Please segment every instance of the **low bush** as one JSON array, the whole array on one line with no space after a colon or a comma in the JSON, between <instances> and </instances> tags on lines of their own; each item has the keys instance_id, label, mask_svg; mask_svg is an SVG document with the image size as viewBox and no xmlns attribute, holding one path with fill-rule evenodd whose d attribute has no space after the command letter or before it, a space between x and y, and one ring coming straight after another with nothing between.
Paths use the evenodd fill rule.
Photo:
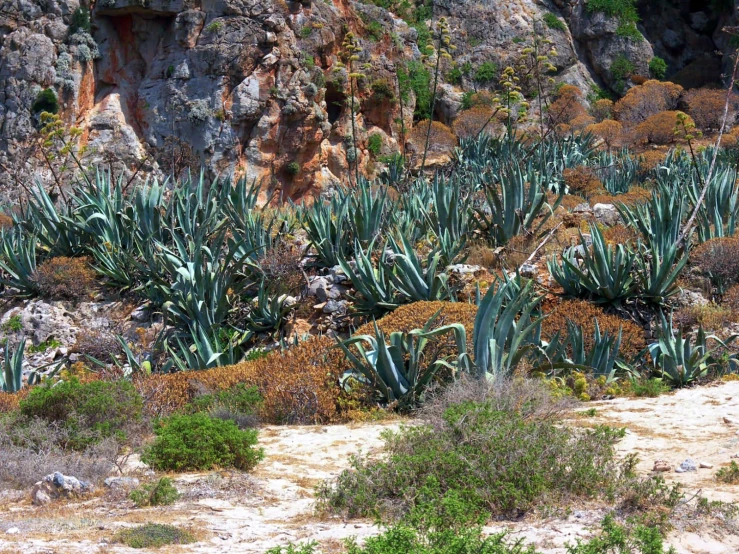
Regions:
<instances>
[{"instance_id":1,"label":"low bush","mask_svg":"<svg viewBox=\"0 0 739 554\"><path fill-rule=\"evenodd\" d=\"M617 121L610 119L603 119L602 121L589 125L584 129L588 132L603 140L608 149L620 145L623 134L623 125Z\"/></svg>"},{"instance_id":2,"label":"low bush","mask_svg":"<svg viewBox=\"0 0 739 554\"><path fill-rule=\"evenodd\" d=\"M563 171L562 175L570 194L576 194L588 198L597 194L607 194L603 184L592 169L583 165L572 168L568 168Z\"/></svg>"},{"instance_id":3,"label":"low bush","mask_svg":"<svg viewBox=\"0 0 739 554\"><path fill-rule=\"evenodd\" d=\"M730 126L735 119L739 108L739 96L733 94L728 97L725 89L712 89L702 88L700 89L693 89L685 93L684 99L688 107L688 113L693 119L698 128L704 131L718 130L722 123L724 115L724 109L728 98L729 99L727 121Z\"/></svg>"},{"instance_id":4,"label":"low bush","mask_svg":"<svg viewBox=\"0 0 739 554\"><path fill-rule=\"evenodd\" d=\"M682 113L677 111L664 111L651 116L637 126L635 131L637 139L641 141L661 145L669 144L675 141L676 137L675 133L678 120L678 115ZM692 119L688 118L686 124L692 124Z\"/></svg>"},{"instance_id":5,"label":"low bush","mask_svg":"<svg viewBox=\"0 0 739 554\"><path fill-rule=\"evenodd\" d=\"M717 471L715 475L715 479L719 482L727 484L735 484L739 483L739 465L735 461L731 461L730 465L726 467L721 468Z\"/></svg>"},{"instance_id":6,"label":"low bush","mask_svg":"<svg viewBox=\"0 0 739 554\"><path fill-rule=\"evenodd\" d=\"M145 484L131 492L129 497L134 503L138 507L170 505L177 501L181 496L169 478L164 477L153 483Z\"/></svg>"},{"instance_id":7,"label":"low bush","mask_svg":"<svg viewBox=\"0 0 739 554\"><path fill-rule=\"evenodd\" d=\"M257 412L262 403L262 399L256 387L243 384L238 384L228 389L198 396L192 402L189 407L190 413L204 412L215 418L234 421L241 428L255 427L258 422Z\"/></svg>"},{"instance_id":8,"label":"low bush","mask_svg":"<svg viewBox=\"0 0 739 554\"><path fill-rule=\"evenodd\" d=\"M328 359L328 355L336 355L335 341L327 337L316 337L302 342L284 351L272 351L265 357L228 366L195 372L182 372L171 374L159 374L135 382L138 389L147 400L147 408L151 414L166 415L182 409L197 396L198 391L218 391L228 389L238 384L256 387L263 399L257 414L261 421L282 424L307 424L328 423L342 418L336 407L342 395L341 389L336 385L342 370Z\"/></svg>"},{"instance_id":9,"label":"low bush","mask_svg":"<svg viewBox=\"0 0 739 554\"><path fill-rule=\"evenodd\" d=\"M429 152L434 152L441 153L450 152L457 144L457 139L450 128L438 121L429 122L427 119L416 124L410 134L410 140L419 154L422 154L425 144L429 125L431 125L431 131L429 139Z\"/></svg>"},{"instance_id":10,"label":"low bush","mask_svg":"<svg viewBox=\"0 0 739 554\"><path fill-rule=\"evenodd\" d=\"M32 108L32 112L36 114L45 112L55 114L59 112L59 102L55 91L49 87L40 91L33 103Z\"/></svg>"},{"instance_id":11,"label":"low bush","mask_svg":"<svg viewBox=\"0 0 739 554\"><path fill-rule=\"evenodd\" d=\"M114 542L124 544L132 548L138 549L147 548L156 548L168 545L172 545L189 544L195 542L195 537L189 532L171 525L152 523L139 526L118 532L114 537Z\"/></svg>"},{"instance_id":12,"label":"low bush","mask_svg":"<svg viewBox=\"0 0 739 554\"><path fill-rule=\"evenodd\" d=\"M203 413L172 415L157 422L154 431L157 438L146 450L141 459L155 469L179 471L190 470L207 470L216 467L232 467L245 471L251 470L263 457L262 449L255 448L257 441L257 430L240 430L233 421L213 418Z\"/></svg>"},{"instance_id":13,"label":"low bush","mask_svg":"<svg viewBox=\"0 0 739 554\"><path fill-rule=\"evenodd\" d=\"M7 487L28 488L44 476L59 471L66 475L73 475L81 479L96 483L106 478L114 467L120 452L120 444L113 438L99 440L99 434L82 429L70 431L65 424L58 422L48 422L39 418L29 419L17 413L0 414L0 484ZM90 445L79 451L64 449L65 444L85 442ZM79 440L91 437L96 440Z\"/></svg>"},{"instance_id":14,"label":"low bush","mask_svg":"<svg viewBox=\"0 0 739 554\"><path fill-rule=\"evenodd\" d=\"M637 124L658 113L676 109L684 88L676 84L669 82L662 82L655 80L650 80L641 85L631 88L615 105L613 109L614 119L626 124Z\"/></svg>"},{"instance_id":15,"label":"low bush","mask_svg":"<svg viewBox=\"0 0 739 554\"><path fill-rule=\"evenodd\" d=\"M630 388L634 396L639 397L648 397L652 398L657 397L669 391L670 387L660 378L651 378L647 379L635 379L631 381Z\"/></svg>"},{"instance_id":16,"label":"low bush","mask_svg":"<svg viewBox=\"0 0 739 554\"><path fill-rule=\"evenodd\" d=\"M482 131L492 135L498 130L499 124L497 120L493 117L493 108L488 105L477 105L462 111L456 117L452 125L453 132L460 138L471 138L476 136Z\"/></svg>"},{"instance_id":17,"label":"low bush","mask_svg":"<svg viewBox=\"0 0 739 554\"><path fill-rule=\"evenodd\" d=\"M650 74L654 79L661 80L665 78L667 71L667 65L664 59L656 56L650 60L649 64L649 68Z\"/></svg>"},{"instance_id":18,"label":"low bush","mask_svg":"<svg viewBox=\"0 0 739 554\"><path fill-rule=\"evenodd\" d=\"M739 281L739 238L718 238L709 240L693 249L691 256L691 262L697 271L708 277L717 296L721 297L731 286Z\"/></svg>"},{"instance_id":19,"label":"low bush","mask_svg":"<svg viewBox=\"0 0 739 554\"><path fill-rule=\"evenodd\" d=\"M333 482L326 482L317 492L321 509L354 517L375 515L384 518L398 517L418 528L446 528L482 523L492 516L520 516L539 503L565 497L590 497L611 486L617 474L614 445L622 433L605 426L579 433L557 425L552 418L535 412L523 413L515 407L490 399L478 401L468 400L450 404L442 396L443 412L428 423L385 434L385 456L381 461L357 458L352 459L352 469L345 471Z\"/></svg>"},{"instance_id":20,"label":"low bush","mask_svg":"<svg viewBox=\"0 0 739 554\"><path fill-rule=\"evenodd\" d=\"M82 451L91 444L107 437L113 437L122 442L127 441L130 432L140 429L143 424L143 400L131 383L127 381L110 382L97 380L83 383L74 377L66 381L34 387L20 403L20 413L27 418L39 418L51 423L57 423L68 432L68 438L63 447Z\"/></svg>"},{"instance_id":21,"label":"low bush","mask_svg":"<svg viewBox=\"0 0 739 554\"><path fill-rule=\"evenodd\" d=\"M95 282L95 273L89 266L89 258L85 257L77 258L71 258L59 256L47 260L39 264L33 276L33 280L37 285L42 296L54 299L65 298L77 301L90 298Z\"/></svg>"},{"instance_id":22,"label":"low bush","mask_svg":"<svg viewBox=\"0 0 739 554\"><path fill-rule=\"evenodd\" d=\"M621 356L628 359L633 357L643 350L646 345L645 333L643 329L631 321L622 318L616 315L606 313L603 309L590 302L583 300L565 300L555 307L542 322L542 337L550 341L559 330L562 340L566 337L567 321L571 321L583 330L585 348L589 350L593 345L595 319L602 333L607 333L611 336L617 336L620 328L622 333L620 352Z\"/></svg>"},{"instance_id":23,"label":"low bush","mask_svg":"<svg viewBox=\"0 0 739 554\"><path fill-rule=\"evenodd\" d=\"M370 153L375 157L379 155L381 151L382 147L382 138L379 133L375 133L370 135L367 141L367 148Z\"/></svg>"}]
</instances>

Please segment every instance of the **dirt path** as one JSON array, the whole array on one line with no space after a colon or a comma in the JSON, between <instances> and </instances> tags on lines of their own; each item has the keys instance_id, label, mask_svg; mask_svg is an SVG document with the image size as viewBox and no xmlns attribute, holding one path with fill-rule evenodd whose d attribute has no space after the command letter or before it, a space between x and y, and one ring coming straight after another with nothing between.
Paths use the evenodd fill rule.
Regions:
<instances>
[{"instance_id":1,"label":"dirt path","mask_svg":"<svg viewBox=\"0 0 739 554\"><path fill-rule=\"evenodd\" d=\"M336 518L322 519L313 514L313 492L317 483L349 466L349 456L357 451L376 452L382 445L381 433L400 424L392 423L314 427L264 427L259 435L266 457L251 476L228 472L178 475L174 480L184 497L173 506L164 508L135 509L125 497L114 501L102 494L83 503L33 507L24 492L0 497L0 553L49 554L142 552L109 543L112 536L121 528L144 522L167 522L192 529L201 540L193 545L162 548L157 553L263 553L267 548L290 541L319 540L327 553L336 550L343 539L354 536L360 538L378 532L370 521L342 521ZM712 479L717 469L730 463L732 454L739 453L739 382L685 390L654 399L621 399L587 404L584 408L596 408L596 416L574 418L577 425L604 423L629 429L618 449L622 454L637 452L641 460L637 470L648 474L656 459L664 459L675 467L687 458L713 465L713 469L700 469L696 472L664 474L667 480L682 482L690 493L700 489L710 499L739 502L739 486L722 485ZM606 512L599 506L574 506L568 516L494 525L488 528L491 533L503 530L534 544L545 554L564 554L564 545L589 534ZM716 536L709 528L700 533L677 532L670 538L680 554L734 554L739 552L739 536Z\"/></svg>"}]
</instances>

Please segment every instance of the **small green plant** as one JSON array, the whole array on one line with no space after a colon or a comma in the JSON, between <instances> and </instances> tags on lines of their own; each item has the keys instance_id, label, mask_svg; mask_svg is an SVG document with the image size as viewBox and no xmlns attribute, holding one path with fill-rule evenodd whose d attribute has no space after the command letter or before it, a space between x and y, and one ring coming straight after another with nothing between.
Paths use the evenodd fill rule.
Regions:
<instances>
[{"instance_id":1,"label":"small green plant","mask_svg":"<svg viewBox=\"0 0 739 554\"><path fill-rule=\"evenodd\" d=\"M293 161L291 162L290 162L286 165L285 170L288 175L292 177L296 176L300 171L300 166L297 162Z\"/></svg>"},{"instance_id":2,"label":"small green plant","mask_svg":"<svg viewBox=\"0 0 739 554\"><path fill-rule=\"evenodd\" d=\"M584 417L595 417L599 414L598 413L596 408L590 408L590 409L580 412L579 413Z\"/></svg>"},{"instance_id":3,"label":"small green plant","mask_svg":"<svg viewBox=\"0 0 739 554\"><path fill-rule=\"evenodd\" d=\"M381 151L382 147L382 138L379 133L375 133L370 135L367 141L367 148L373 156L377 157Z\"/></svg>"},{"instance_id":4,"label":"small green plant","mask_svg":"<svg viewBox=\"0 0 739 554\"><path fill-rule=\"evenodd\" d=\"M315 60L313 56L311 55L305 55L303 59L305 67L311 69L315 67Z\"/></svg>"},{"instance_id":5,"label":"small green plant","mask_svg":"<svg viewBox=\"0 0 739 554\"><path fill-rule=\"evenodd\" d=\"M590 13L601 12L609 16L617 18L619 22L619 26L616 33L620 36L637 40L644 39L635 26L639 21L639 17L636 6L636 0L591 0L586 4L587 9Z\"/></svg>"},{"instance_id":6,"label":"small green plant","mask_svg":"<svg viewBox=\"0 0 739 554\"><path fill-rule=\"evenodd\" d=\"M626 84L626 80L635 72L635 65L623 54L621 54L615 58L610 67L610 71L615 81L615 87L618 92L623 92Z\"/></svg>"},{"instance_id":7,"label":"small green plant","mask_svg":"<svg viewBox=\"0 0 739 554\"><path fill-rule=\"evenodd\" d=\"M373 82L371 86L373 99L380 101L384 101L384 100L392 102L395 100L395 94L392 86L387 80L383 79L378 79Z\"/></svg>"},{"instance_id":8,"label":"small green plant","mask_svg":"<svg viewBox=\"0 0 739 554\"><path fill-rule=\"evenodd\" d=\"M463 75L464 75L462 68L458 65L454 64L450 70L445 74L446 81L452 84L457 85L461 84Z\"/></svg>"},{"instance_id":9,"label":"small green plant","mask_svg":"<svg viewBox=\"0 0 739 554\"><path fill-rule=\"evenodd\" d=\"M121 531L114 536L114 542L125 544L131 548L139 549L148 548L156 548L168 545L179 544L189 544L195 542L195 537L187 531L183 530L171 525L163 524L150 523Z\"/></svg>"},{"instance_id":10,"label":"small green plant","mask_svg":"<svg viewBox=\"0 0 739 554\"><path fill-rule=\"evenodd\" d=\"M51 349L57 348L61 346L61 342L55 338L52 337L42 342L37 345L32 344L28 346L27 350L29 354L36 353L42 353L47 351Z\"/></svg>"},{"instance_id":11,"label":"small green plant","mask_svg":"<svg viewBox=\"0 0 739 554\"><path fill-rule=\"evenodd\" d=\"M382 39L385 33L385 31L381 23L376 20L371 20L366 25L366 30L369 37L372 41L376 42Z\"/></svg>"},{"instance_id":12,"label":"small green plant","mask_svg":"<svg viewBox=\"0 0 739 554\"><path fill-rule=\"evenodd\" d=\"M196 397L189 405L188 409L190 413L203 412L220 419L232 420L241 428L254 427L257 422L256 413L262 403L262 398L256 387L238 384L230 388Z\"/></svg>"},{"instance_id":13,"label":"small green plant","mask_svg":"<svg viewBox=\"0 0 739 554\"><path fill-rule=\"evenodd\" d=\"M223 21L219 20L215 20L210 23L210 24L206 26L205 30L209 33L215 33L219 31L223 28L224 24Z\"/></svg>"},{"instance_id":14,"label":"small green plant","mask_svg":"<svg viewBox=\"0 0 739 554\"><path fill-rule=\"evenodd\" d=\"M2 331L7 333L10 332L18 332L22 331L23 327L22 320L20 314L17 314L8 319L1 327Z\"/></svg>"},{"instance_id":15,"label":"small green plant","mask_svg":"<svg viewBox=\"0 0 739 554\"><path fill-rule=\"evenodd\" d=\"M654 78L659 80L663 80L665 78L667 70L667 65L664 59L656 56L649 61L649 67L650 75Z\"/></svg>"},{"instance_id":16,"label":"small green plant","mask_svg":"<svg viewBox=\"0 0 739 554\"><path fill-rule=\"evenodd\" d=\"M627 554L676 554L675 548L670 547L665 550L663 535L659 527L646 525L638 523L620 524L609 513L601 523L601 534L584 542L578 539L575 545L567 544L567 554Z\"/></svg>"},{"instance_id":17,"label":"small green plant","mask_svg":"<svg viewBox=\"0 0 739 554\"><path fill-rule=\"evenodd\" d=\"M39 114L45 112L53 114L57 114L59 110L59 102L55 91L49 87L39 92L32 106L32 113Z\"/></svg>"},{"instance_id":18,"label":"small green plant","mask_svg":"<svg viewBox=\"0 0 739 554\"><path fill-rule=\"evenodd\" d=\"M263 457L263 451L255 447L257 440L257 431L253 429L241 430L233 421L214 418L202 412L191 414L172 415L157 422L155 428L156 440L147 448L141 460L158 470L184 471L189 470L205 470L217 467L232 467L245 471L251 470Z\"/></svg>"},{"instance_id":19,"label":"small green plant","mask_svg":"<svg viewBox=\"0 0 739 554\"><path fill-rule=\"evenodd\" d=\"M553 30L566 31L567 27L565 23L555 15L550 12L546 12L542 18L547 27Z\"/></svg>"},{"instance_id":20,"label":"small green plant","mask_svg":"<svg viewBox=\"0 0 739 554\"><path fill-rule=\"evenodd\" d=\"M739 464L732 460L728 467L724 467L718 470L715 475L715 479L721 483L730 484L735 484L739 483Z\"/></svg>"},{"instance_id":21,"label":"small green plant","mask_svg":"<svg viewBox=\"0 0 739 554\"><path fill-rule=\"evenodd\" d=\"M83 6L78 6L72 14L69 29L69 34L72 35L81 30L90 34L91 29L90 14L89 10Z\"/></svg>"},{"instance_id":22,"label":"small green plant","mask_svg":"<svg viewBox=\"0 0 739 554\"><path fill-rule=\"evenodd\" d=\"M177 501L181 496L169 478L164 477L153 483L146 484L134 490L130 493L129 497L134 503L138 507L170 505Z\"/></svg>"},{"instance_id":23,"label":"small green plant","mask_svg":"<svg viewBox=\"0 0 739 554\"><path fill-rule=\"evenodd\" d=\"M498 68L497 64L491 61L486 61L479 66L475 72L474 78L477 82L482 83L488 83L495 79L498 73Z\"/></svg>"},{"instance_id":24,"label":"small green plant","mask_svg":"<svg viewBox=\"0 0 739 554\"><path fill-rule=\"evenodd\" d=\"M661 378L651 378L647 379L633 379L631 383L631 388L635 397L651 397L649 398L657 397L664 393L669 392L670 388Z\"/></svg>"},{"instance_id":25,"label":"small green plant","mask_svg":"<svg viewBox=\"0 0 739 554\"><path fill-rule=\"evenodd\" d=\"M172 65L169 65L166 71L166 78L170 78L174 75L175 69L176 68Z\"/></svg>"},{"instance_id":26,"label":"small green plant","mask_svg":"<svg viewBox=\"0 0 739 554\"><path fill-rule=\"evenodd\" d=\"M313 32L313 27L306 25L301 28L299 32L299 37L302 38L306 38L310 37Z\"/></svg>"}]
</instances>

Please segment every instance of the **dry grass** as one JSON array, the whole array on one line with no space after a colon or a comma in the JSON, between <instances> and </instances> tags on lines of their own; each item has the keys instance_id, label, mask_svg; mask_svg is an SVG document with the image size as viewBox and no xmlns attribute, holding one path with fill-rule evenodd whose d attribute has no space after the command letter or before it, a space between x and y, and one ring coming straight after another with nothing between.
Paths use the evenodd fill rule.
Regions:
<instances>
[{"instance_id":1,"label":"dry grass","mask_svg":"<svg viewBox=\"0 0 739 554\"><path fill-rule=\"evenodd\" d=\"M49 258L37 266L33 278L43 296L50 298L64 298L79 301L91 298L95 284L95 273L89 266L89 257L74 258L60 257Z\"/></svg>"}]
</instances>

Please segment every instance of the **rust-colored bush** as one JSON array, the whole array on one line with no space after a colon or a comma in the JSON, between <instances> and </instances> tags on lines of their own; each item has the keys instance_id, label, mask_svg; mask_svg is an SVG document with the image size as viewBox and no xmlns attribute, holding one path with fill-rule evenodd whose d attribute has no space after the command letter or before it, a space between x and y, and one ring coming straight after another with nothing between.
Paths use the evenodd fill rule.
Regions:
<instances>
[{"instance_id":1,"label":"rust-colored bush","mask_svg":"<svg viewBox=\"0 0 739 554\"><path fill-rule=\"evenodd\" d=\"M550 105L547 114L551 125L567 124L571 124L574 120L587 115L582 99L582 92L578 87L571 85L564 85L558 91L556 100Z\"/></svg>"},{"instance_id":2,"label":"rust-colored bush","mask_svg":"<svg viewBox=\"0 0 739 554\"><path fill-rule=\"evenodd\" d=\"M431 122L431 131L429 139L429 152L445 153L451 151L457 144L457 139L450 128L438 121ZM425 120L418 123L413 129L410 134L410 140L413 144L418 152L421 153L425 146L426 136L429 126L429 121Z\"/></svg>"},{"instance_id":3,"label":"rust-colored bush","mask_svg":"<svg viewBox=\"0 0 739 554\"><path fill-rule=\"evenodd\" d=\"M630 243L634 243L640 236L631 228L619 223L613 226L606 228L603 232L604 239L609 243L614 245Z\"/></svg>"},{"instance_id":4,"label":"rust-colored bush","mask_svg":"<svg viewBox=\"0 0 739 554\"><path fill-rule=\"evenodd\" d=\"M688 91L683 97L688 107L688 113L693 119L698 128L704 131L717 130L719 129L723 120L726 100L727 100L727 91L720 89L712 89L702 88ZM729 99L728 114L727 122L730 124L735 120L739 103L739 96L732 94Z\"/></svg>"},{"instance_id":5,"label":"rust-colored bush","mask_svg":"<svg viewBox=\"0 0 739 554\"><path fill-rule=\"evenodd\" d=\"M604 195L596 195L588 199L592 207L593 206L598 203L618 205L622 203L628 206L633 206L637 204L642 204L649 200L652 194L651 191L641 187L633 187L626 193L615 195L606 194Z\"/></svg>"},{"instance_id":6,"label":"rust-colored bush","mask_svg":"<svg viewBox=\"0 0 739 554\"><path fill-rule=\"evenodd\" d=\"M733 284L739 282L739 238L733 237L711 239L696 247L691 254L691 263L707 276L720 295Z\"/></svg>"},{"instance_id":7,"label":"rust-colored bush","mask_svg":"<svg viewBox=\"0 0 739 554\"><path fill-rule=\"evenodd\" d=\"M330 362L335 342L327 337L316 337L308 340L283 352L274 351L264 358L224 367L201 371L189 371L163 375L159 374L137 380L137 388L146 401L147 408L154 414L166 414L181 409L202 390L213 391L224 390L240 383L257 387L264 400L259 413L261 420L272 423L327 423L338 420L337 403L342 395L337 381L342 369Z\"/></svg>"},{"instance_id":8,"label":"rust-colored bush","mask_svg":"<svg viewBox=\"0 0 739 554\"><path fill-rule=\"evenodd\" d=\"M620 144L623 132L623 125L617 121L609 119L605 119L597 123L591 124L586 127L584 131L591 133L603 140L606 145L609 149L619 145Z\"/></svg>"},{"instance_id":9,"label":"rust-colored bush","mask_svg":"<svg viewBox=\"0 0 739 554\"><path fill-rule=\"evenodd\" d=\"M650 143L662 145L670 144L676 140L676 128L678 120L679 111L665 111L651 116L641 123L636 128L636 134L637 140ZM685 123L689 126L692 121L689 116Z\"/></svg>"},{"instance_id":10,"label":"rust-colored bush","mask_svg":"<svg viewBox=\"0 0 739 554\"><path fill-rule=\"evenodd\" d=\"M666 152L659 150L647 150L640 155L640 170L645 173L658 167L666 159Z\"/></svg>"},{"instance_id":11,"label":"rust-colored bush","mask_svg":"<svg viewBox=\"0 0 739 554\"><path fill-rule=\"evenodd\" d=\"M739 319L739 285L733 285L727 290L722 299L722 304L727 307L732 311L732 315L734 319Z\"/></svg>"},{"instance_id":12,"label":"rust-colored bush","mask_svg":"<svg viewBox=\"0 0 739 554\"><path fill-rule=\"evenodd\" d=\"M0 229L8 229L14 226L13 218L5 214L0 213Z\"/></svg>"},{"instance_id":13,"label":"rust-colored bush","mask_svg":"<svg viewBox=\"0 0 739 554\"><path fill-rule=\"evenodd\" d=\"M95 283L95 273L89 266L89 257L72 258L59 256L47 260L38 265L33 278L43 296L50 298L65 298L77 301L85 299L91 296Z\"/></svg>"},{"instance_id":14,"label":"rust-colored bush","mask_svg":"<svg viewBox=\"0 0 739 554\"><path fill-rule=\"evenodd\" d=\"M20 401L27 395L29 388L25 387L18 392L12 393L0 392L0 414L18 410Z\"/></svg>"},{"instance_id":15,"label":"rust-colored bush","mask_svg":"<svg viewBox=\"0 0 739 554\"><path fill-rule=\"evenodd\" d=\"M612 116L614 105L613 101L609 99L600 99L595 102L591 107L590 114L595 118L596 122L600 122L612 118Z\"/></svg>"},{"instance_id":16,"label":"rust-colored bush","mask_svg":"<svg viewBox=\"0 0 739 554\"><path fill-rule=\"evenodd\" d=\"M581 165L574 168L569 168L564 170L562 175L567 186L570 194L576 194L588 198L594 195L601 194L607 194L602 183L593 170L589 167Z\"/></svg>"},{"instance_id":17,"label":"rust-colored bush","mask_svg":"<svg viewBox=\"0 0 739 554\"><path fill-rule=\"evenodd\" d=\"M706 305L700 305L683 308L674 314L673 322L677 325L685 329L689 329L701 325L706 332L719 332L724 330L731 322L733 313L730 307L710 303Z\"/></svg>"},{"instance_id":18,"label":"rust-colored bush","mask_svg":"<svg viewBox=\"0 0 739 554\"><path fill-rule=\"evenodd\" d=\"M628 91L626 95L616 103L613 109L614 119L624 123L637 124L658 113L676 108L683 90L681 86L670 82L662 82L654 80L650 80L639 86L634 87Z\"/></svg>"},{"instance_id":19,"label":"rust-colored bush","mask_svg":"<svg viewBox=\"0 0 739 554\"><path fill-rule=\"evenodd\" d=\"M562 334L566 333L568 320L582 327L585 340L586 348L592 347L595 326L594 322L597 318L601 333L607 332L612 336L617 335L621 326L622 332L622 339L620 351L622 356L629 358L640 352L646 344L644 330L633 322L604 312L601 308L589 302L582 300L565 300L555 307L542 324L542 336L550 341L559 330L561 339L565 338Z\"/></svg>"},{"instance_id":20,"label":"rust-colored bush","mask_svg":"<svg viewBox=\"0 0 739 554\"><path fill-rule=\"evenodd\" d=\"M494 134L494 132L499 126L497 120L491 118L494 112L492 107L484 105L478 105L459 113L452 125L452 130L457 137L462 138L474 137L478 135L483 128L489 134Z\"/></svg>"}]
</instances>

